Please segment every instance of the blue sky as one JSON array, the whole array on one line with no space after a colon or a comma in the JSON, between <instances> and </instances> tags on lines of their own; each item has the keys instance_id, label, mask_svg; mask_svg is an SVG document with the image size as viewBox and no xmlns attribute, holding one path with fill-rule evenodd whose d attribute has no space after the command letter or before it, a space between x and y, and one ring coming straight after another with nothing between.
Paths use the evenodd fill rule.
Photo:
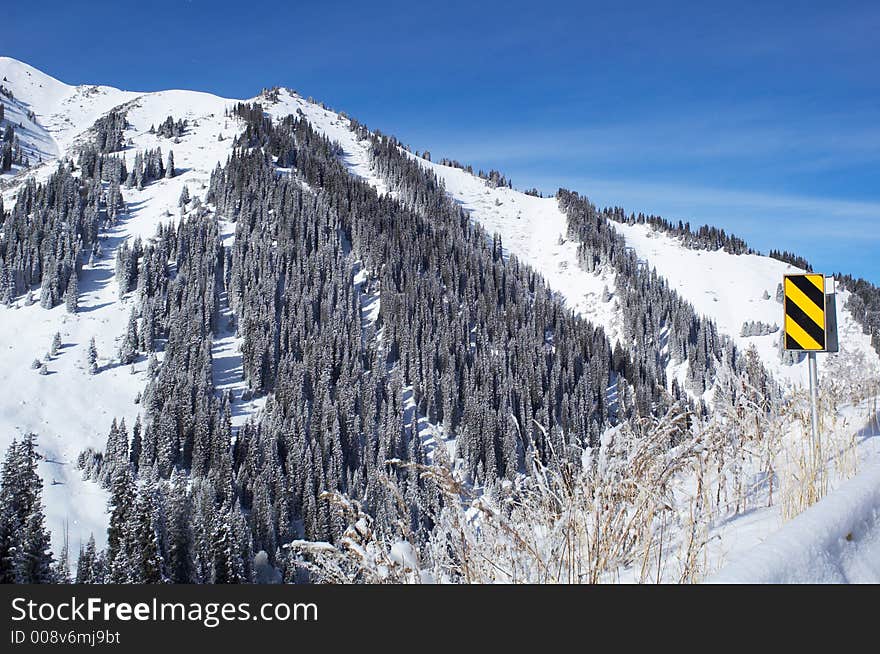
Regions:
<instances>
[{"instance_id":1,"label":"blue sky","mask_svg":"<svg viewBox=\"0 0 880 654\"><path fill-rule=\"evenodd\" d=\"M414 148L508 174L516 186L552 192L560 185L583 192L599 204L721 226L742 236L758 249L791 249L809 258L817 270L849 272L880 282L880 3L631 2L427 3L253 3L185 2L40 3L38 13L27 2L6 6L1 53L19 58L69 83L97 82L129 89L197 88L232 97L253 97L263 86L290 86L400 138Z\"/></svg>"}]
</instances>

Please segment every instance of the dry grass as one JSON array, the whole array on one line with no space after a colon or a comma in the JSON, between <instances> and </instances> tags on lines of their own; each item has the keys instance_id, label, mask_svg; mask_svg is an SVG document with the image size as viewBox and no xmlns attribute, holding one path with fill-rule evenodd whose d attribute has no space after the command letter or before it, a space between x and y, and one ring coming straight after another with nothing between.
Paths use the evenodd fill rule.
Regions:
<instances>
[{"instance_id":1,"label":"dry grass","mask_svg":"<svg viewBox=\"0 0 880 654\"><path fill-rule=\"evenodd\" d=\"M853 476L858 469L853 426L838 416L841 405L856 405L880 393L879 382L838 383L829 378L820 397L822 456L811 445L809 400L805 392L792 392L784 403L772 404L744 381L730 379L725 392L720 393L712 420L700 420L677 405L662 417L632 421L606 433L599 447L555 453L547 463L532 455L526 473L513 482L502 481L478 494L444 460L431 467L393 460L388 465L405 467L442 491L445 502L426 541L409 531L406 519L380 532L358 503L334 493L327 497L350 526L337 546L300 542L290 545L317 580L328 582L404 583L435 582L470 583L507 583L698 582L710 571L707 545L717 521L751 509L777 504L784 519L790 519L821 498L839 481ZM865 414L877 420L876 398ZM396 493L393 475L384 482ZM408 515L400 497L400 515Z\"/></svg>"},{"instance_id":2,"label":"dry grass","mask_svg":"<svg viewBox=\"0 0 880 654\"><path fill-rule=\"evenodd\" d=\"M791 394L787 402L786 414L792 417L794 435L784 443L785 470L781 506L783 519L790 520L821 499L840 482L855 476L858 471L857 438L853 430L863 425L873 430L871 423L878 420L877 404L880 393L880 380L875 371L867 371L867 375L858 373L865 361L838 357L827 362L825 379L821 379L818 406L820 444L813 443L811 437L811 422L809 397L807 391L797 391ZM855 424L842 417L840 409L847 406L856 407L861 405L865 407L857 416Z\"/></svg>"},{"instance_id":3,"label":"dry grass","mask_svg":"<svg viewBox=\"0 0 880 654\"><path fill-rule=\"evenodd\" d=\"M699 441L685 438L688 414L676 407L660 419L641 420L610 433L598 452L584 452L583 465L572 462L568 452L550 466L533 457L530 461L530 475L521 477L515 484L502 483L477 497L448 467L388 462L407 467L441 489L446 499L428 543L421 543L400 524L395 534L376 534L371 518L363 513L359 504L337 494L329 496L350 526L338 547L297 541L291 547L309 563L301 563L325 582L355 581L404 583L428 580L467 583L595 583L618 580L621 568L639 571L633 581L691 581L698 578L708 529L705 510L706 490L699 485L684 514L677 513L677 479L701 477L705 451ZM410 561L403 564L392 553L402 545L419 554L417 567ZM668 578L668 557L676 555L680 564L673 578ZM686 533L681 545L669 536L673 533Z\"/></svg>"}]
</instances>

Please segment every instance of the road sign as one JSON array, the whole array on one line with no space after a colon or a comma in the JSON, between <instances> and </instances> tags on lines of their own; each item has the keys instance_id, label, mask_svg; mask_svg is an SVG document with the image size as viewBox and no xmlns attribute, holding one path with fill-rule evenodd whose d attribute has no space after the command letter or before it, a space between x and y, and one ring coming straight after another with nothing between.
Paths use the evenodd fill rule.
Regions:
<instances>
[{"instance_id":1,"label":"road sign","mask_svg":"<svg viewBox=\"0 0 880 654\"><path fill-rule=\"evenodd\" d=\"M819 466L822 461L821 446L821 438L818 421L818 387L817 352L838 352L835 287L833 278L829 278L829 290L826 295L826 279L823 274L809 273L784 276L784 345L786 350L804 352L808 354L808 365L811 411L811 425L814 459L815 465Z\"/></svg>"},{"instance_id":2,"label":"road sign","mask_svg":"<svg viewBox=\"0 0 880 654\"><path fill-rule=\"evenodd\" d=\"M785 349L792 351L822 352L826 350L827 343L826 334L826 299L824 274L811 274L785 275L784 280L784 297Z\"/></svg>"}]
</instances>

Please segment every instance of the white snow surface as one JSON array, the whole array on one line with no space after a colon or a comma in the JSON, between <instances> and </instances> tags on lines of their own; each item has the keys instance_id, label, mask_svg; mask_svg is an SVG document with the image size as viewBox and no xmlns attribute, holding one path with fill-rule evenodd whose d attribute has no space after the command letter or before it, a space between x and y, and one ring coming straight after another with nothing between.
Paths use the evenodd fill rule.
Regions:
<instances>
[{"instance_id":1,"label":"white snow surface","mask_svg":"<svg viewBox=\"0 0 880 654\"><path fill-rule=\"evenodd\" d=\"M880 583L880 462L874 462L871 466L789 522L762 542L734 559L717 574L709 579L710 583Z\"/></svg>"},{"instance_id":2,"label":"white snow surface","mask_svg":"<svg viewBox=\"0 0 880 654\"><path fill-rule=\"evenodd\" d=\"M827 461L825 472L829 490L827 495L788 522L784 520L780 497L784 490L779 486L776 490L776 501L768 505L768 487L763 484L755 485L749 509L716 522L708 536L708 583L880 583L880 499L876 492L880 485L880 416L876 397L871 397L855 405L847 403L837 408L837 419L831 419L822 437ZM856 467L851 480L841 476L839 466L832 463L832 458L851 448ZM788 437L790 445L807 442L809 435L793 423ZM779 472L790 463L790 451L780 462Z\"/></svg>"},{"instance_id":3,"label":"white snow surface","mask_svg":"<svg viewBox=\"0 0 880 654\"><path fill-rule=\"evenodd\" d=\"M30 121L24 116L25 129L16 132L28 152L34 152L48 164L68 150L79 136L91 126L95 120L117 106L140 95L104 86L89 85L73 86L64 83L24 63L8 57L0 57L0 83L13 92L15 100L10 104L4 97L3 101L7 106L7 117L15 116L16 124L28 110L35 112L36 121ZM17 174L28 176L34 174L34 170L30 169ZM37 159L30 156L32 167ZM52 170L50 165L46 174Z\"/></svg>"}]
</instances>

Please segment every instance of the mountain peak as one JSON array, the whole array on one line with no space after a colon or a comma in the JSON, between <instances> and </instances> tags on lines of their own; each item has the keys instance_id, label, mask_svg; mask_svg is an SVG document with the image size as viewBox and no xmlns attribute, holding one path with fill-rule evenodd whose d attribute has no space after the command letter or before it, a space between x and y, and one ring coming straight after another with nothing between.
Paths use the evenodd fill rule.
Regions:
<instances>
[{"instance_id":1,"label":"mountain peak","mask_svg":"<svg viewBox=\"0 0 880 654\"><path fill-rule=\"evenodd\" d=\"M16 97L27 104L31 104L57 98L70 92L73 87L24 62L10 57L0 56L0 82L8 88L12 88Z\"/></svg>"}]
</instances>

